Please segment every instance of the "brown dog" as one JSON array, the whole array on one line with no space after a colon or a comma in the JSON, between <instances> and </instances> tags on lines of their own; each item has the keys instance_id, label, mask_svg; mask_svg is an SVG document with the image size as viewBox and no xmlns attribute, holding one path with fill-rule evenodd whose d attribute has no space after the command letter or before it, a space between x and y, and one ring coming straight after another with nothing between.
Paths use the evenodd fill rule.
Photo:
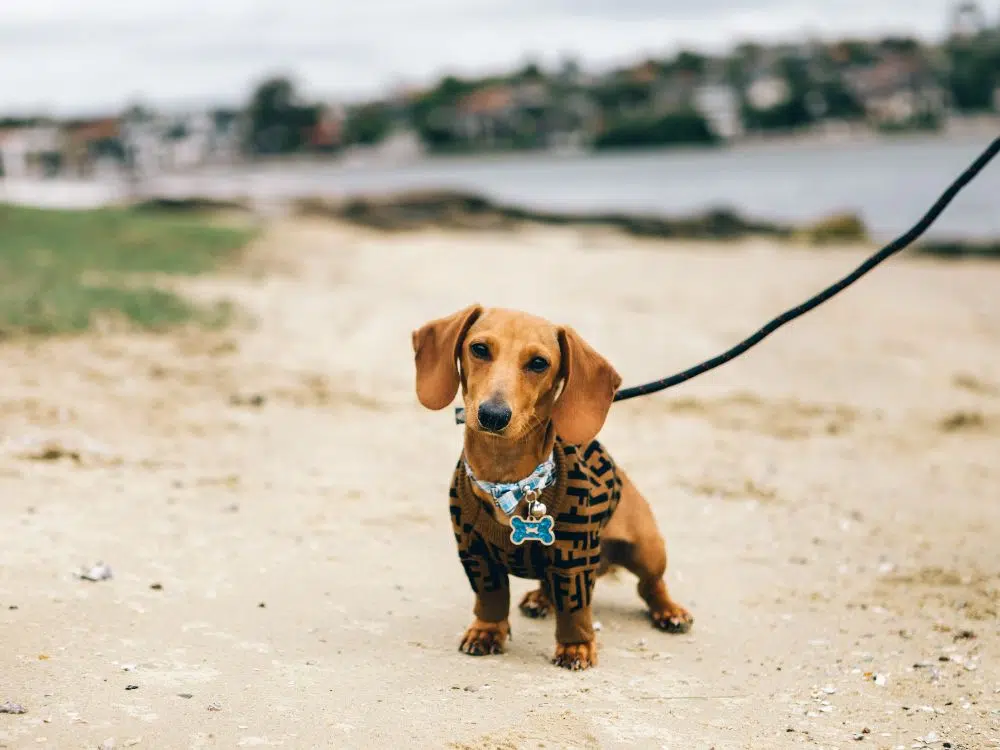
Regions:
<instances>
[{"instance_id":1,"label":"brown dog","mask_svg":"<svg viewBox=\"0 0 1000 750\"><path fill-rule=\"evenodd\" d=\"M474 305L447 317L434 320L412 333L418 399L428 409L441 410L450 405L461 387L467 419L462 457L454 473L450 492L452 521L461 561L476 597L475 617L459 648L470 655L502 653L509 633L509 575L540 580L541 587L525 596L519 607L526 616L543 617L555 609L557 646L553 662L568 669L584 669L598 663L590 603L596 578L613 566L622 566L638 576L638 590L656 627L672 632L687 632L694 621L688 611L671 600L663 578L667 563L665 546L648 503L595 438L604 423L621 379L616 370L572 329L523 313Z\"/></svg>"}]
</instances>

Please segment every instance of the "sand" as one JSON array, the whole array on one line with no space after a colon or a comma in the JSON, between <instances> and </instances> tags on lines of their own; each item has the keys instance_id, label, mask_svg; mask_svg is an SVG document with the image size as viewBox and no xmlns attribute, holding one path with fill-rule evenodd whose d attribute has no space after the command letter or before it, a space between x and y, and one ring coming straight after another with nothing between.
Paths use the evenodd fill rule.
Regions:
<instances>
[{"instance_id":1,"label":"sand","mask_svg":"<svg viewBox=\"0 0 1000 750\"><path fill-rule=\"evenodd\" d=\"M42 343L5 342L0 353L0 699L24 706L22 715L0 714L0 748L367 748L704 748L989 747L1000 743L1000 297L1000 265L900 258L735 363L673 391L615 406L601 437L651 501L669 545L671 590L697 617L692 633L675 637L651 629L627 573L599 584L595 601L602 661L597 669L573 674L550 666L554 623L512 615L514 637L505 656L473 659L456 651L473 603L450 537L446 491L462 438L450 411L428 413L415 400L409 333L420 323L473 302L522 308L572 324L616 365L630 386L711 356L850 268L863 250L796 250L759 242L730 247L642 242L599 231L533 230L510 234L375 234L332 224L284 220L273 225L243 269L182 284L193 296L234 299L257 321L223 332L153 336L117 332ZM102 561L113 577L89 582L74 574Z\"/></svg>"}]
</instances>

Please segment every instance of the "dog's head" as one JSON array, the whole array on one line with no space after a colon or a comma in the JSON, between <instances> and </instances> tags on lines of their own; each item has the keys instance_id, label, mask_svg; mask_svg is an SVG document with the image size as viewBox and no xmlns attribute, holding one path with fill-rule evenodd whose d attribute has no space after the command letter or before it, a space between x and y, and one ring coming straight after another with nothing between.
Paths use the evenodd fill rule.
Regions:
<instances>
[{"instance_id":1,"label":"dog's head","mask_svg":"<svg viewBox=\"0 0 1000 750\"><path fill-rule=\"evenodd\" d=\"M556 433L571 445L591 442L603 425L621 379L616 370L569 326L557 326L543 319L521 312L473 305L451 315L429 322L411 334L416 366L416 392L421 403L429 409L440 410L451 404L461 385L468 428L515 441L537 428L552 424Z\"/></svg>"}]
</instances>

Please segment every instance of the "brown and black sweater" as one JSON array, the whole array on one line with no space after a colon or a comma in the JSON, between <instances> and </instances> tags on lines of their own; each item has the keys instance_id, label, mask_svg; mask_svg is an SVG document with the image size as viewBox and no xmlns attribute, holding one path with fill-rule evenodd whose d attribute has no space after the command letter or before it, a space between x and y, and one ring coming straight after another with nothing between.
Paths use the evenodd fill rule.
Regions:
<instances>
[{"instance_id":1,"label":"brown and black sweater","mask_svg":"<svg viewBox=\"0 0 1000 750\"><path fill-rule=\"evenodd\" d=\"M542 581L557 612L557 640L562 643L578 643L593 640L590 605L601 557L601 532L620 502L622 483L611 457L597 440L583 446L567 445L557 438L553 453L556 480L539 497L555 521L555 543L549 546L530 540L517 547L510 540L510 527L495 520L491 503L475 494L461 458L456 466L450 489L450 511L460 560L477 599L475 615L488 622L500 622L507 618L510 604L509 575Z\"/></svg>"}]
</instances>

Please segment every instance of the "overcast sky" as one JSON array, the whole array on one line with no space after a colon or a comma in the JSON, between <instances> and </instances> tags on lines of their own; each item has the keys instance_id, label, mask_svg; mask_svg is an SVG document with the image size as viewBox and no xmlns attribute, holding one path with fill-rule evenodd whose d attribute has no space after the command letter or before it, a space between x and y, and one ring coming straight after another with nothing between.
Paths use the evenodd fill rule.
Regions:
<instances>
[{"instance_id":1,"label":"overcast sky","mask_svg":"<svg viewBox=\"0 0 1000 750\"><path fill-rule=\"evenodd\" d=\"M0 113L39 111L70 113L117 109L137 97L153 105L243 102L256 79L274 72L290 73L307 95L326 98L357 97L403 82L420 84L443 72L472 73L508 68L530 56L544 62L572 53L589 69L650 54L672 53L679 45L718 50L742 38L773 39L812 34L826 38L844 34L865 35L892 32L939 38L946 26L950 0L0 0Z\"/></svg>"}]
</instances>

